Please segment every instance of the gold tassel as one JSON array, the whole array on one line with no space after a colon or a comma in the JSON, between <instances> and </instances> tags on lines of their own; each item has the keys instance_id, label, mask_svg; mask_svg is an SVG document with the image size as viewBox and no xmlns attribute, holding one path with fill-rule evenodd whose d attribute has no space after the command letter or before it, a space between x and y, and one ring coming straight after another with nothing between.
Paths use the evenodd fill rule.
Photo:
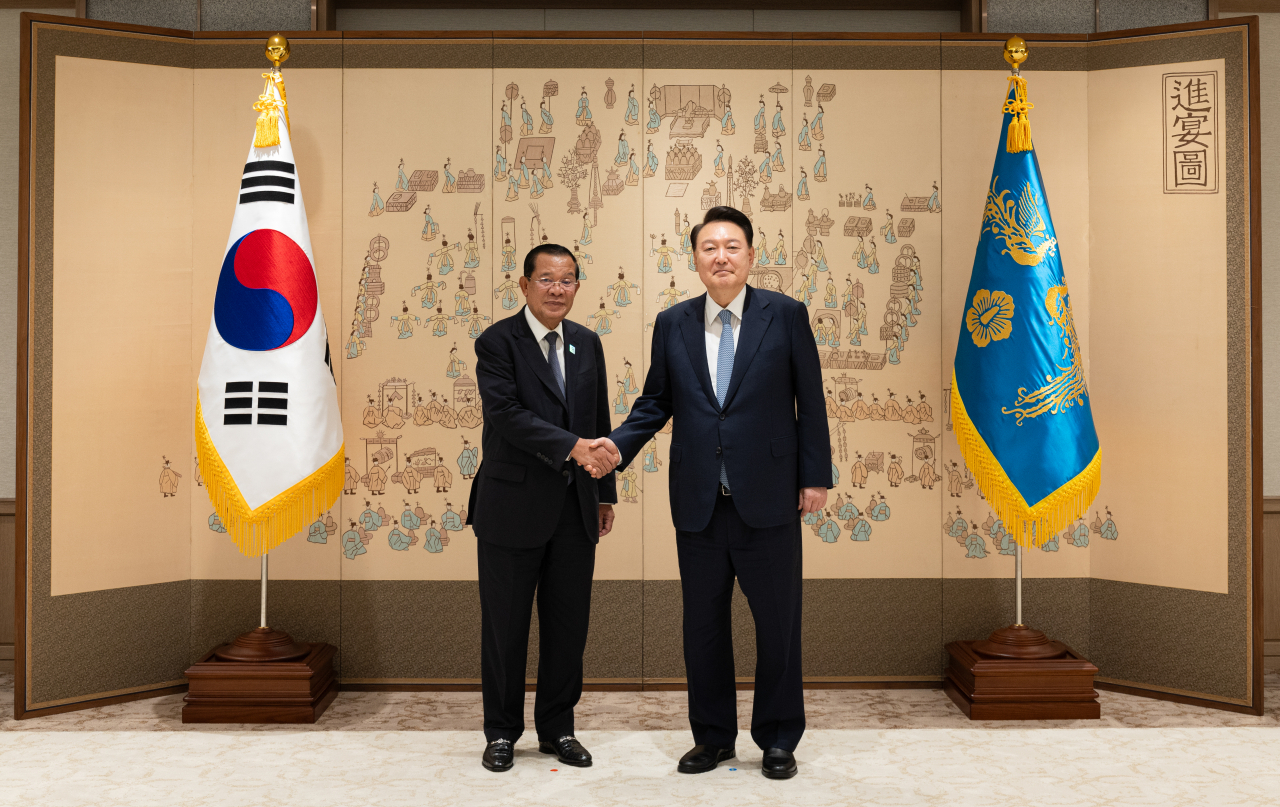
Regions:
<instances>
[{"instance_id":1,"label":"gold tassel","mask_svg":"<svg viewBox=\"0 0 1280 807\"><path fill-rule=\"evenodd\" d=\"M282 74L277 71L273 71L273 73L269 74L272 78L279 93L287 130L291 135L291 127L287 103L287 95Z\"/></svg>"},{"instance_id":2,"label":"gold tassel","mask_svg":"<svg viewBox=\"0 0 1280 807\"><path fill-rule=\"evenodd\" d=\"M954 371L951 392L951 414L953 427L962 456L989 505L1017 543L1026 548L1039 546L1086 514L1100 487L1100 449L1081 472L1035 505L1030 507L1007 475L969 418L959 391Z\"/></svg>"},{"instance_id":3,"label":"gold tassel","mask_svg":"<svg viewBox=\"0 0 1280 807\"><path fill-rule=\"evenodd\" d=\"M1014 85L1014 99L1005 101L1003 112L1013 113L1013 117L1008 128L1006 144L1006 153L1015 153L1029 151L1033 148L1027 111L1034 108L1034 104L1027 101L1027 91L1025 79L1020 76L1010 76L1008 80Z\"/></svg>"},{"instance_id":4,"label":"gold tassel","mask_svg":"<svg viewBox=\"0 0 1280 807\"><path fill-rule=\"evenodd\" d=\"M200 400L198 395L195 419L195 438L199 467L212 504L229 536L245 556L258 557L304 530L336 502L341 493L345 477L344 459L345 446L340 447L336 454L312 474L255 509L251 511L214 445L204 422Z\"/></svg>"},{"instance_id":5,"label":"gold tassel","mask_svg":"<svg viewBox=\"0 0 1280 807\"><path fill-rule=\"evenodd\" d=\"M280 110L274 95L272 73L264 74L266 81L263 92L252 108L260 112L256 125L254 148L260 148L278 146L280 142L278 126Z\"/></svg>"}]
</instances>

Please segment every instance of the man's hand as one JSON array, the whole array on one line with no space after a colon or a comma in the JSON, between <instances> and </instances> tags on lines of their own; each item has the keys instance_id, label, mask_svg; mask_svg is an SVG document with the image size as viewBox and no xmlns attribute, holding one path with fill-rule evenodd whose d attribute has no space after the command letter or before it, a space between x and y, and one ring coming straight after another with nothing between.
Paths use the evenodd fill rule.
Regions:
<instances>
[{"instance_id":1,"label":"man's hand","mask_svg":"<svg viewBox=\"0 0 1280 807\"><path fill-rule=\"evenodd\" d=\"M802 517L822 509L825 505L827 498L827 489L820 487L802 488L799 493L799 501L798 508L802 513Z\"/></svg>"},{"instance_id":2,"label":"man's hand","mask_svg":"<svg viewBox=\"0 0 1280 807\"><path fill-rule=\"evenodd\" d=\"M608 504L599 504L599 536L603 537L608 534L611 530L615 517L612 505Z\"/></svg>"},{"instance_id":3,"label":"man's hand","mask_svg":"<svg viewBox=\"0 0 1280 807\"><path fill-rule=\"evenodd\" d=\"M594 457L602 457L602 459L585 462L579 460L579 464L594 478L598 479L618 467L618 462L622 462L622 456L618 449L608 437L597 437L587 445Z\"/></svg>"},{"instance_id":4,"label":"man's hand","mask_svg":"<svg viewBox=\"0 0 1280 807\"><path fill-rule=\"evenodd\" d=\"M616 466L621 457L607 438L600 438L594 441L590 441L580 438L571 453L571 457L589 472L593 478L598 479L611 472ZM601 445L603 439L608 447Z\"/></svg>"}]
</instances>

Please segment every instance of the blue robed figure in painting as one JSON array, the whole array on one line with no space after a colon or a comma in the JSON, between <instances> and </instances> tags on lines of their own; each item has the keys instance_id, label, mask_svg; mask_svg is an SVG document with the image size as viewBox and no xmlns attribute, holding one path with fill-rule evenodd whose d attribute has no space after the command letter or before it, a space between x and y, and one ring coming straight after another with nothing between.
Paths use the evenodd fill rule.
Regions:
<instances>
[{"instance_id":1,"label":"blue robed figure in painting","mask_svg":"<svg viewBox=\"0 0 1280 807\"><path fill-rule=\"evenodd\" d=\"M634 95L634 87L628 92L627 106L624 120L627 125L637 125L639 116L639 106L638 101Z\"/></svg>"},{"instance_id":2,"label":"blue robed figure in painting","mask_svg":"<svg viewBox=\"0 0 1280 807\"><path fill-rule=\"evenodd\" d=\"M411 511L406 503L405 508L400 517L400 524L407 530L412 531L418 529L421 525L421 519L415 512Z\"/></svg>"},{"instance_id":3,"label":"blue robed figure in painting","mask_svg":"<svg viewBox=\"0 0 1280 807\"><path fill-rule=\"evenodd\" d=\"M430 525L424 535L424 547L428 552L435 553L443 552L442 536L440 530L436 529L434 520L430 520Z\"/></svg>"},{"instance_id":4,"label":"blue robed figure in painting","mask_svg":"<svg viewBox=\"0 0 1280 807\"><path fill-rule=\"evenodd\" d=\"M310 525L307 540L312 543L327 544L327 529L322 519L318 519Z\"/></svg>"},{"instance_id":5,"label":"blue robed figure in painting","mask_svg":"<svg viewBox=\"0 0 1280 807\"><path fill-rule=\"evenodd\" d=\"M841 533L839 526L834 519L827 517L818 525L818 534L825 543L836 543Z\"/></svg>"},{"instance_id":6,"label":"blue robed figure in painting","mask_svg":"<svg viewBox=\"0 0 1280 807\"><path fill-rule=\"evenodd\" d=\"M881 496L878 502L873 498L867 509L867 517L874 521L887 521L890 517L890 508Z\"/></svg>"},{"instance_id":7,"label":"blue robed figure in painting","mask_svg":"<svg viewBox=\"0 0 1280 807\"><path fill-rule=\"evenodd\" d=\"M388 541L391 549L398 551L406 551L412 543L412 539L401 528L397 522L388 536Z\"/></svg>"},{"instance_id":8,"label":"blue robed figure in painting","mask_svg":"<svg viewBox=\"0 0 1280 807\"><path fill-rule=\"evenodd\" d=\"M661 118L654 106L652 101L650 101L648 112L648 120L645 128L646 132L651 134L657 132L661 126Z\"/></svg>"},{"instance_id":9,"label":"blue robed figure in painting","mask_svg":"<svg viewBox=\"0 0 1280 807\"><path fill-rule=\"evenodd\" d=\"M380 512L372 510L371 506L366 501L366 510L361 513L358 520L365 530L371 532L375 531L381 527L383 523L383 518Z\"/></svg>"},{"instance_id":10,"label":"blue robed figure in painting","mask_svg":"<svg viewBox=\"0 0 1280 807\"><path fill-rule=\"evenodd\" d=\"M367 550L362 541L359 533L355 528L355 524L353 521L350 529L342 534L342 546L345 557L349 559L354 559L357 555L365 554Z\"/></svg>"}]
</instances>

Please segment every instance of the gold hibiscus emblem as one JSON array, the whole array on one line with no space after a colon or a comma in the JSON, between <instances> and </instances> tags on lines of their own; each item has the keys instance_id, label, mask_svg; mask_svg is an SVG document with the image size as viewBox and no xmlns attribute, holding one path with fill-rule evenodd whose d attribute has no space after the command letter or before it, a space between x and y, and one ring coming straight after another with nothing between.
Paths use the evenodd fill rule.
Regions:
<instances>
[{"instance_id":1,"label":"gold hibiscus emblem","mask_svg":"<svg viewBox=\"0 0 1280 807\"><path fill-rule=\"evenodd\" d=\"M1008 338L1012 330L1012 320L1014 313L1014 302L1009 295L1001 291L990 291L981 288L976 293L965 317L966 325L976 346L985 347L991 342Z\"/></svg>"}]
</instances>

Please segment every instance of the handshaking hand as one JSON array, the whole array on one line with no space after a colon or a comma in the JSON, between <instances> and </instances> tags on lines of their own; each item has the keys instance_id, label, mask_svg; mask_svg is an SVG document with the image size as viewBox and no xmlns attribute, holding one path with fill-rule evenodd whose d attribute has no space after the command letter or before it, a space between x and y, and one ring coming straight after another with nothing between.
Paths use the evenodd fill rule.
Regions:
<instances>
[{"instance_id":1,"label":"handshaking hand","mask_svg":"<svg viewBox=\"0 0 1280 807\"><path fill-rule=\"evenodd\" d=\"M613 471L622 458L615 445L606 436L590 441L580 438L571 453L571 457L589 472L592 477L598 479Z\"/></svg>"}]
</instances>

